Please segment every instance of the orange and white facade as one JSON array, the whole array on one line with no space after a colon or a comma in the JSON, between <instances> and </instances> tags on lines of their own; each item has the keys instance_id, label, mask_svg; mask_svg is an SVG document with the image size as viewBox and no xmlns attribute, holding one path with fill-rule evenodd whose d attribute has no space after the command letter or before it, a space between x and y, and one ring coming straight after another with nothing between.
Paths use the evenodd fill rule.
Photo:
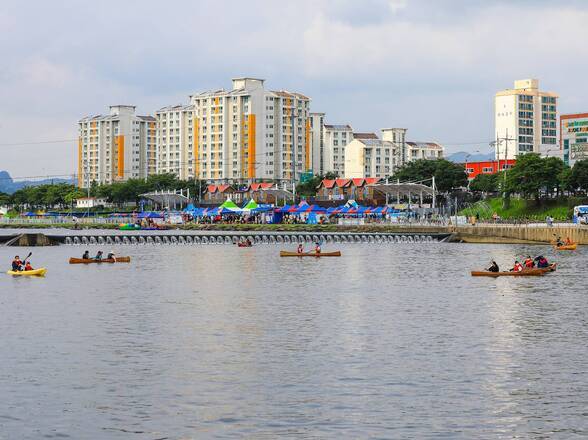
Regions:
<instances>
[{"instance_id":1,"label":"orange and white facade","mask_svg":"<svg viewBox=\"0 0 588 440\"><path fill-rule=\"evenodd\" d=\"M108 184L133 178L143 178L156 173L156 119L151 116L137 116L135 110L135 106L121 105L111 106L108 115L89 116L78 120L78 186L84 188L93 183L102 184Z\"/></svg>"},{"instance_id":2,"label":"orange and white facade","mask_svg":"<svg viewBox=\"0 0 588 440\"><path fill-rule=\"evenodd\" d=\"M157 147L157 164L156 171L158 174L167 173L173 173L180 179L185 180L195 178L197 169L196 156L196 151L194 147L195 128L197 124L195 116L194 107L190 105L178 105L176 106L170 106L159 109L155 114L156 121Z\"/></svg>"},{"instance_id":3,"label":"orange and white facade","mask_svg":"<svg viewBox=\"0 0 588 440\"><path fill-rule=\"evenodd\" d=\"M284 91L269 91L264 88L264 80L253 78L234 78L232 82L232 89L202 92L190 96L190 105L193 110L192 133L193 144L187 147L193 158L193 172L198 178L212 182L235 182L244 183L264 179L270 179L276 181L297 181L302 173L311 168L310 99L302 94Z\"/></svg>"}]
</instances>

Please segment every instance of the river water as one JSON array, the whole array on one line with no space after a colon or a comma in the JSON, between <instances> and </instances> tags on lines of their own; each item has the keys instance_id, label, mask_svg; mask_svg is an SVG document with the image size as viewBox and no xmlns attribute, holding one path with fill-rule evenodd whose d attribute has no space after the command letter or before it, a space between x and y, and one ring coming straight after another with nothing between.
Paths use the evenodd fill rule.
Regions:
<instances>
[{"instance_id":1,"label":"river water","mask_svg":"<svg viewBox=\"0 0 588 440\"><path fill-rule=\"evenodd\" d=\"M34 249L32 264L49 268L46 278L0 276L0 439L72 438L77 439L324 438L585 438L588 434L588 316L585 271L587 250L557 254L558 272L541 278L470 278L469 271L495 259L504 267L516 256L541 253L556 258L547 246L436 244L340 244L342 258L311 259L279 258L278 251L286 245L260 245L246 250L229 245L175 246L119 246L115 252L132 257L131 264L68 266L68 256L80 256L84 249L75 245ZM16 249L26 255L25 249L0 247L0 258L8 265Z\"/></svg>"}]
</instances>

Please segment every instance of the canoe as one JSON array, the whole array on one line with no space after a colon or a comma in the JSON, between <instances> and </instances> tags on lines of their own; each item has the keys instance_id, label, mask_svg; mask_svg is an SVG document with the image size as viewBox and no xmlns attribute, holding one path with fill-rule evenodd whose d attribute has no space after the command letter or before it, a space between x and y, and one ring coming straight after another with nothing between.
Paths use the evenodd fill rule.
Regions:
<instances>
[{"instance_id":1,"label":"canoe","mask_svg":"<svg viewBox=\"0 0 588 440\"><path fill-rule=\"evenodd\" d=\"M34 270L26 271L8 271L7 274L17 276L43 276L46 274L47 270L46 268L39 268Z\"/></svg>"},{"instance_id":2,"label":"canoe","mask_svg":"<svg viewBox=\"0 0 588 440\"><path fill-rule=\"evenodd\" d=\"M471 271L471 276L485 276L489 277L512 276L543 276L547 268L541 269L536 268L534 269L530 269L524 270L520 272L500 272L478 271Z\"/></svg>"},{"instance_id":3,"label":"canoe","mask_svg":"<svg viewBox=\"0 0 588 440\"><path fill-rule=\"evenodd\" d=\"M280 251L280 257L337 257L341 256L341 252L340 251L328 252L321 252L317 254L318 253L312 252L307 252L301 253L284 251Z\"/></svg>"},{"instance_id":4,"label":"canoe","mask_svg":"<svg viewBox=\"0 0 588 440\"><path fill-rule=\"evenodd\" d=\"M577 243L574 243L574 244L559 246L555 246L555 249L558 250L576 250L577 246Z\"/></svg>"},{"instance_id":5,"label":"canoe","mask_svg":"<svg viewBox=\"0 0 588 440\"><path fill-rule=\"evenodd\" d=\"M130 263L130 257L126 256L128 257L115 257L115 259L103 259L101 260L89 259L73 258L73 257L69 259L69 264L80 264L103 263Z\"/></svg>"}]
</instances>

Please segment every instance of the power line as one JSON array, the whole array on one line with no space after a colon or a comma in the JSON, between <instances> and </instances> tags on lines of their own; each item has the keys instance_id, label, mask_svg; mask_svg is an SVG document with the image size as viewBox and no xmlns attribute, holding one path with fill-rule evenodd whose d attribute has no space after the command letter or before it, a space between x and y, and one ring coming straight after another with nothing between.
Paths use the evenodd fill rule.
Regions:
<instances>
[{"instance_id":1,"label":"power line","mask_svg":"<svg viewBox=\"0 0 588 440\"><path fill-rule=\"evenodd\" d=\"M76 141L79 139L64 139L60 140L38 141L21 142L9 143L4 143L0 144L0 147L9 146L16 146L33 145L48 144L59 143Z\"/></svg>"}]
</instances>

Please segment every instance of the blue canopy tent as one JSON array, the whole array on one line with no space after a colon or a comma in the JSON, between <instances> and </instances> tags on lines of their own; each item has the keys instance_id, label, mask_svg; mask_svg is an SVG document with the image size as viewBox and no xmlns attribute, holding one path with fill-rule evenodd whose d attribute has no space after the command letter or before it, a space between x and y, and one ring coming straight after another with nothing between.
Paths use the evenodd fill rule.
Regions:
<instances>
[{"instance_id":1,"label":"blue canopy tent","mask_svg":"<svg viewBox=\"0 0 588 440\"><path fill-rule=\"evenodd\" d=\"M159 218L164 218L163 214L155 212L143 212L138 214L137 218L143 219L144 218L148 219L151 218L151 219L156 218L161 219Z\"/></svg>"}]
</instances>

